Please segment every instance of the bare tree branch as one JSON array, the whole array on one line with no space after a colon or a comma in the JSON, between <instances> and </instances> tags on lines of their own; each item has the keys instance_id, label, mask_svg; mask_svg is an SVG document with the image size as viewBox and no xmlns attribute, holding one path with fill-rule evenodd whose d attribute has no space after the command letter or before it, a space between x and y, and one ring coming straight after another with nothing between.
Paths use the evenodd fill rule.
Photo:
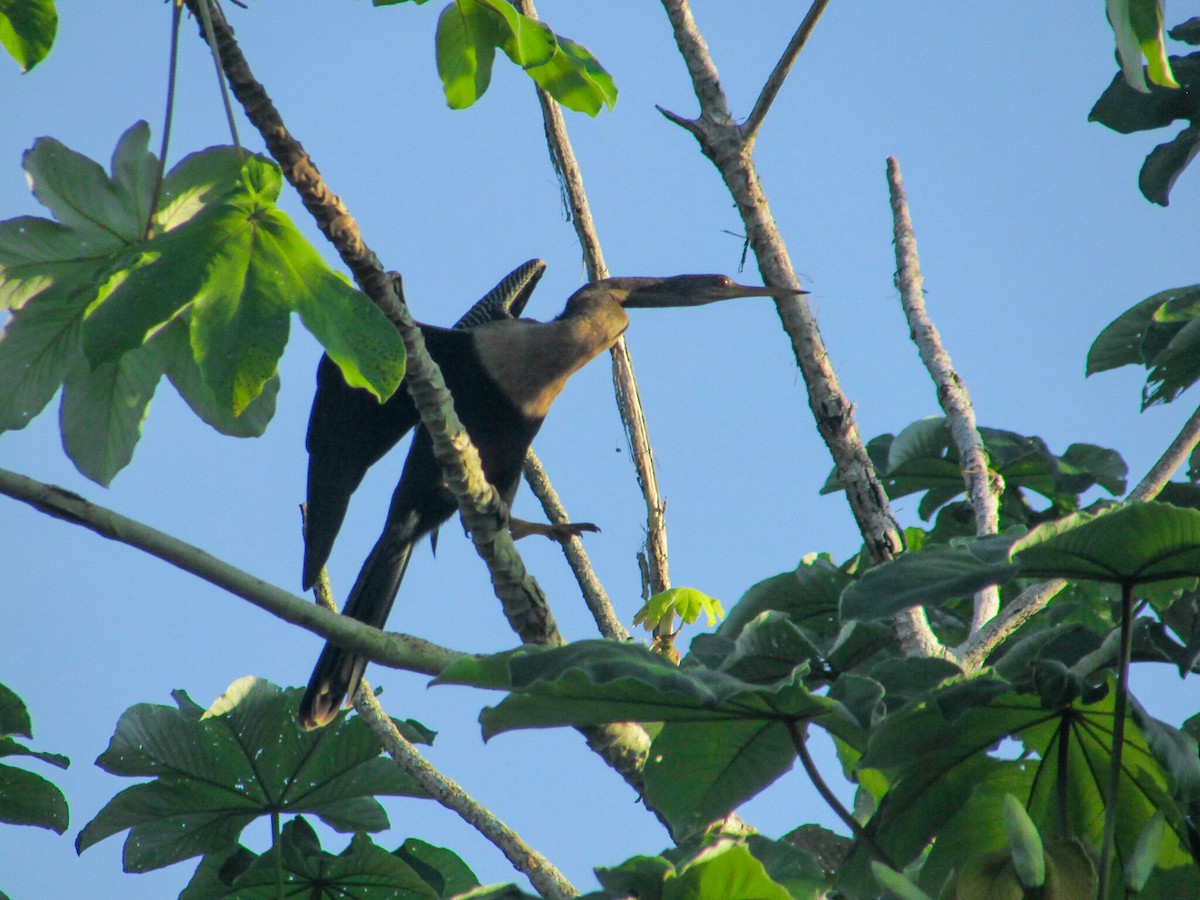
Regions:
<instances>
[{"instance_id":1,"label":"bare tree branch","mask_svg":"<svg viewBox=\"0 0 1200 900\"><path fill-rule=\"evenodd\" d=\"M888 182L894 221L894 242L897 265L897 282L911 335L923 363L934 381L939 403L946 414L951 435L958 450L967 496L975 515L976 535L997 534L999 521L999 497L1003 490L1002 478L990 471L988 455L978 429L968 389L956 371L936 329L926 312L923 287L916 241L898 162L890 156L887 161ZM969 634L975 634L999 610L999 588L991 585L976 594Z\"/></svg>"},{"instance_id":2,"label":"bare tree branch","mask_svg":"<svg viewBox=\"0 0 1200 900\"><path fill-rule=\"evenodd\" d=\"M753 142L773 101L778 94L797 57L804 47L816 24L828 4L829 0L814 0L811 6L767 80L750 114L741 127L742 133L746 140Z\"/></svg>"},{"instance_id":3,"label":"bare tree branch","mask_svg":"<svg viewBox=\"0 0 1200 900\"><path fill-rule=\"evenodd\" d=\"M658 593L670 587L664 501L659 490L651 445L631 359L624 337L611 350L615 394L620 415L626 434L638 481L647 509L647 555L650 563L652 593ZM553 163L562 180L571 216L583 253L590 281L609 276L595 225L592 218L581 172L568 136L560 106L539 86L537 94L542 111L547 141ZM511 0L523 15L537 19L532 0ZM665 621L659 627L664 637L673 632L673 621Z\"/></svg>"},{"instance_id":4,"label":"bare tree branch","mask_svg":"<svg viewBox=\"0 0 1200 900\"><path fill-rule=\"evenodd\" d=\"M573 536L561 544L579 584L585 600L601 634L607 638L624 641L631 640L630 635L617 616L605 589L594 573L582 541L577 537ZM526 455L523 469L526 480L541 503L549 520L557 524L567 523L569 518L539 459L531 448Z\"/></svg>"},{"instance_id":5,"label":"bare tree branch","mask_svg":"<svg viewBox=\"0 0 1200 900\"><path fill-rule=\"evenodd\" d=\"M440 646L412 635L386 633L364 624L330 612L251 575L187 543L59 487L40 482L0 468L0 493L25 503L48 515L88 529L99 535L143 551L247 601L277 617L362 653L378 664L430 675L438 674L453 661L473 655Z\"/></svg>"},{"instance_id":6,"label":"bare tree branch","mask_svg":"<svg viewBox=\"0 0 1200 900\"><path fill-rule=\"evenodd\" d=\"M399 731L383 710L365 678L355 696L354 709L360 715L401 769L412 778L441 805L456 814L498 848L515 868L526 876L542 896L554 900L565 900L578 896L579 892L559 869L542 854L530 846L512 829L469 794L457 783L437 770Z\"/></svg>"},{"instance_id":7,"label":"bare tree branch","mask_svg":"<svg viewBox=\"0 0 1200 900\"><path fill-rule=\"evenodd\" d=\"M800 284L758 177L749 142L734 123L714 65L686 0L661 0L673 27L676 42L689 70L702 113L693 121L663 110L659 111L697 137L702 152L714 163L725 182L746 225L746 233L766 284L797 288ZM809 402L820 433L829 448L870 558L876 563L894 558L901 550L900 530L889 508L886 493L868 457L853 416L853 406L841 390L809 305L802 296L776 300L777 309L806 385ZM901 612L893 621L898 640L907 655L944 656L948 651L939 643L920 607Z\"/></svg>"},{"instance_id":8,"label":"bare tree branch","mask_svg":"<svg viewBox=\"0 0 1200 900\"><path fill-rule=\"evenodd\" d=\"M1177 469L1183 464L1200 441L1200 408L1197 408L1167 449L1142 480L1125 499L1135 501L1148 501L1154 499L1161 492Z\"/></svg>"}]
</instances>

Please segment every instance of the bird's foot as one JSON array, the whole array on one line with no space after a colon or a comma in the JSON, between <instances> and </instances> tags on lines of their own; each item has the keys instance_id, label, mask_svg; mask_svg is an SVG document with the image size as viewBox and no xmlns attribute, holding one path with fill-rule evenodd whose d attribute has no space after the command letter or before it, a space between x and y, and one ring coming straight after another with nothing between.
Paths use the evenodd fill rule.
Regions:
<instances>
[{"instance_id":1,"label":"bird's foot","mask_svg":"<svg viewBox=\"0 0 1200 900\"><path fill-rule=\"evenodd\" d=\"M512 517L510 521L510 530L515 541L535 533L564 544L572 538L579 537L585 532L599 532L600 528L594 524L583 522L548 524L530 522Z\"/></svg>"}]
</instances>

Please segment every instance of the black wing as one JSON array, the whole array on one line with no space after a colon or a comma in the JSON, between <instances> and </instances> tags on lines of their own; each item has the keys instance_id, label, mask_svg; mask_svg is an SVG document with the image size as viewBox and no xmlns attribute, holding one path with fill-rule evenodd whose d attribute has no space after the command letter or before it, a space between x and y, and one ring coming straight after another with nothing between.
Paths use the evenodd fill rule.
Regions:
<instances>
[{"instance_id":1,"label":"black wing","mask_svg":"<svg viewBox=\"0 0 1200 900\"><path fill-rule=\"evenodd\" d=\"M380 404L369 392L348 386L335 363L323 355L317 370L317 387L309 422L306 444L309 455L307 491L305 548L302 578L303 589L309 590L327 561L349 505L349 501L370 468L404 437L419 421L418 413L403 384L386 403ZM481 299L453 327L463 329L499 319L519 317L546 268L544 261L535 258L516 268Z\"/></svg>"}]
</instances>

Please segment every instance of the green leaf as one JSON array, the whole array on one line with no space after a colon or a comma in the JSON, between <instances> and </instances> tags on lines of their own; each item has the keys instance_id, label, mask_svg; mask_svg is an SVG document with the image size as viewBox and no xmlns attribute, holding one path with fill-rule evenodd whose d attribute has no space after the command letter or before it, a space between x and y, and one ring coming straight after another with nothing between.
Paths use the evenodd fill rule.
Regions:
<instances>
[{"instance_id":1,"label":"green leaf","mask_svg":"<svg viewBox=\"0 0 1200 900\"><path fill-rule=\"evenodd\" d=\"M1200 575L1200 511L1156 503L1131 503L1100 515L1080 514L1039 526L1013 543L1013 559L1020 565L1022 576L1097 580L1131 585Z\"/></svg>"},{"instance_id":2,"label":"green leaf","mask_svg":"<svg viewBox=\"0 0 1200 900\"><path fill-rule=\"evenodd\" d=\"M1013 537L1000 535L983 538L961 540L951 544L930 546L918 553L905 554L893 561L871 569L842 593L841 612L843 619L875 620L888 618L900 610L918 605L935 605L972 594L987 585L1007 582L1015 577L1020 569L1008 558Z\"/></svg>"},{"instance_id":3,"label":"green leaf","mask_svg":"<svg viewBox=\"0 0 1200 900\"><path fill-rule=\"evenodd\" d=\"M1158 145L1147 155L1139 174L1139 188L1144 196L1152 202L1164 207L1168 206L1170 192L1179 177L1200 151L1200 123L1194 123L1183 130L1170 141Z\"/></svg>"},{"instance_id":4,"label":"green leaf","mask_svg":"<svg viewBox=\"0 0 1200 900\"><path fill-rule=\"evenodd\" d=\"M394 855L377 846L364 834L356 834L343 854L334 855L322 850L316 834L303 818L296 818L283 827L278 851L272 850L257 856L241 847L206 856L179 900L216 900L220 898L243 900L274 900L277 896L277 870L281 868L285 895L289 897L333 896L377 900L436 900L442 896L422 880L419 874Z\"/></svg>"},{"instance_id":5,"label":"green leaf","mask_svg":"<svg viewBox=\"0 0 1200 900\"><path fill-rule=\"evenodd\" d=\"M342 716L331 726L316 732L301 732L295 721L300 689L282 690L262 680L237 684L223 714L205 715L181 692L176 698L178 709L141 703L123 714L108 748L96 764L113 774L155 779L120 792L80 833L75 844L80 852L106 837L129 828L123 861L127 871L145 871L231 846L248 823L272 812L314 814L338 831L376 831L387 827L387 818L374 795L422 796L422 791L380 754L379 744L364 723Z\"/></svg>"},{"instance_id":6,"label":"green leaf","mask_svg":"<svg viewBox=\"0 0 1200 900\"><path fill-rule=\"evenodd\" d=\"M0 765L0 822L41 827L63 834L69 826L69 814L66 800L60 789L44 778L34 773L7 765Z\"/></svg>"},{"instance_id":7,"label":"green leaf","mask_svg":"<svg viewBox=\"0 0 1200 900\"><path fill-rule=\"evenodd\" d=\"M1004 684L980 684L978 679L939 690L926 703L887 717L874 729L859 768L881 770L891 785L866 829L898 866L917 858L931 840L937 838L921 870L921 886L936 891L953 870L982 855L1008 848L1009 840L1003 821L1004 794L1016 796L1041 834L1075 834L1098 845L1103 825L1109 761L1112 753L1113 692L1094 703L1077 702L1059 710L1045 710L1036 696L1011 692L995 694ZM1200 872L1190 865L1186 827L1170 794L1170 777L1157 761L1135 720L1127 723L1118 799L1117 862L1125 865L1147 820L1160 808L1167 815L1169 828L1156 864L1166 870L1189 864L1194 887L1178 896L1200 891ZM862 884L867 856L859 847L847 863L842 876ZM991 750L1006 738L1019 740L1026 750L1019 759L996 759ZM1047 888L1052 878L1050 843L1045 851Z\"/></svg>"},{"instance_id":8,"label":"green leaf","mask_svg":"<svg viewBox=\"0 0 1200 900\"><path fill-rule=\"evenodd\" d=\"M791 837L776 841L754 833L746 839L746 845L757 860L761 862L770 878L784 887L795 900L822 900L830 893L831 885L820 863L807 850L792 842ZM831 838L840 844L846 839L813 825L825 838Z\"/></svg>"},{"instance_id":9,"label":"green leaf","mask_svg":"<svg viewBox=\"0 0 1200 900\"><path fill-rule=\"evenodd\" d=\"M878 885L902 900L930 900L929 896L913 883L903 874L877 861L872 861L870 865L872 873Z\"/></svg>"},{"instance_id":10,"label":"green leaf","mask_svg":"<svg viewBox=\"0 0 1200 900\"><path fill-rule=\"evenodd\" d=\"M1200 300L1200 285L1191 285L1160 292L1143 300L1125 312L1103 329L1090 348L1087 356L1086 373L1089 377L1095 373L1127 365L1141 365L1150 368L1161 351L1178 332L1182 326L1177 322L1162 322L1158 316L1159 310L1173 303L1193 304Z\"/></svg>"},{"instance_id":11,"label":"green leaf","mask_svg":"<svg viewBox=\"0 0 1200 900\"><path fill-rule=\"evenodd\" d=\"M676 871L671 862L661 856L650 857L644 856L636 856L615 867L594 869L597 879L608 894L615 896L632 896L644 900L661 900L663 882L668 874Z\"/></svg>"},{"instance_id":12,"label":"green leaf","mask_svg":"<svg viewBox=\"0 0 1200 900\"><path fill-rule=\"evenodd\" d=\"M611 77L585 47L555 34L544 24L520 13L506 0L453 0L440 14L435 40L438 70L448 105L456 110L470 106L484 94L489 86L496 48L500 48L515 63L525 69L538 85L564 106L594 116L605 106L612 108L616 101L617 91Z\"/></svg>"},{"instance_id":13,"label":"green leaf","mask_svg":"<svg viewBox=\"0 0 1200 900\"><path fill-rule=\"evenodd\" d=\"M103 486L108 486L117 473L131 461L149 405L163 371L163 358L156 341L152 341L124 355L116 362L105 363L95 368L76 366L66 375L60 412L60 427L66 452L81 473Z\"/></svg>"},{"instance_id":14,"label":"green leaf","mask_svg":"<svg viewBox=\"0 0 1200 900\"><path fill-rule=\"evenodd\" d=\"M431 887L438 898L450 898L479 886L479 882L473 872L459 856L450 850L430 844L415 838L408 838L393 854L419 875L423 881Z\"/></svg>"},{"instance_id":15,"label":"green leaf","mask_svg":"<svg viewBox=\"0 0 1200 900\"><path fill-rule=\"evenodd\" d=\"M788 891L769 876L761 862L757 860L746 846L729 841L721 841L708 847L679 867L677 872L667 872L663 887L662 900L793 900Z\"/></svg>"},{"instance_id":16,"label":"green leaf","mask_svg":"<svg viewBox=\"0 0 1200 900\"><path fill-rule=\"evenodd\" d=\"M0 765L0 822L37 826L63 833L69 825L69 815L66 800L60 789L47 780L33 773L7 765ZM0 758L19 756L33 758L62 769L69 767L69 760L63 755L32 750L12 739L10 734L32 738L32 722L25 704L18 695L5 685L0 684Z\"/></svg>"},{"instance_id":17,"label":"green leaf","mask_svg":"<svg viewBox=\"0 0 1200 900\"><path fill-rule=\"evenodd\" d=\"M611 76L585 47L561 36L557 36L554 54L544 63L527 68L528 73L539 86L565 107L594 117L605 107L612 109L617 101L617 89Z\"/></svg>"},{"instance_id":18,"label":"green leaf","mask_svg":"<svg viewBox=\"0 0 1200 900\"><path fill-rule=\"evenodd\" d=\"M1134 893L1141 892L1154 869L1159 856L1166 833L1166 820L1162 812L1156 812L1146 823L1125 868L1125 884Z\"/></svg>"},{"instance_id":19,"label":"green leaf","mask_svg":"<svg viewBox=\"0 0 1200 900\"><path fill-rule=\"evenodd\" d=\"M495 33L491 15L472 0L460 3L452 0L440 14L435 37L437 66L447 103L453 109L467 108L486 92L489 85L498 37Z\"/></svg>"},{"instance_id":20,"label":"green leaf","mask_svg":"<svg viewBox=\"0 0 1200 900\"><path fill-rule=\"evenodd\" d=\"M0 684L0 735L18 735L29 738L33 737L31 720L26 706L19 696L4 684Z\"/></svg>"},{"instance_id":21,"label":"green leaf","mask_svg":"<svg viewBox=\"0 0 1200 900\"><path fill-rule=\"evenodd\" d=\"M699 667L680 669L643 647L612 641L581 641L550 650L525 650L507 659L514 692L497 706L483 709L480 718L486 740L508 729L590 725L629 721L655 721L708 722L746 720L798 721L832 715L822 726L855 730L850 717L835 703L809 693L802 684L803 670L798 670L788 679L767 686L752 685L723 673ZM469 671L455 666L437 678L438 683L474 684Z\"/></svg>"},{"instance_id":22,"label":"green leaf","mask_svg":"<svg viewBox=\"0 0 1200 900\"><path fill-rule=\"evenodd\" d=\"M1073 444L1062 457L1054 456L1040 438L982 426L978 430L988 456L990 469L1001 477L1005 490L1001 497L1001 528L1035 524L1047 515L1031 508L1022 491L1031 490L1050 500L1055 514L1079 508L1081 494L1097 483L1111 492L1124 490L1125 464L1115 451L1084 444ZM942 508L966 492L958 450L943 417L914 421L897 436L883 435L868 443L868 451L891 499L924 491L917 512L926 521L942 510L931 539L940 543L953 536L975 534L971 510L965 506ZM840 489L835 475L831 475L822 492ZM961 513L967 518L963 525L944 516Z\"/></svg>"},{"instance_id":23,"label":"green leaf","mask_svg":"<svg viewBox=\"0 0 1200 900\"><path fill-rule=\"evenodd\" d=\"M647 803L666 818L677 836L696 834L714 821L722 818L746 800L756 795L793 767L796 752L787 726L776 721L761 719L729 722L667 722L652 742L644 771Z\"/></svg>"},{"instance_id":24,"label":"green leaf","mask_svg":"<svg viewBox=\"0 0 1200 900\"><path fill-rule=\"evenodd\" d=\"M1166 206L1169 192L1175 181L1196 154L1196 130L1200 125L1200 120L1194 99L1194 92L1200 85L1200 54L1167 58L1161 55L1160 42L1152 51L1156 59L1150 70L1152 78L1178 79L1178 83L1166 87L1155 84L1146 85L1144 78L1138 87L1133 87L1121 73L1116 76L1092 109L1088 120L1099 122L1121 133L1162 128L1178 118L1191 123L1173 140L1160 145L1148 155L1139 175L1139 185L1148 200ZM1136 73L1135 78L1142 78L1140 60L1129 71Z\"/></svg>"},{"instance_id":25,"label":"green leaf","mask_svg":"<svg viewBox=\"0 0 1200 900\"><path fill-rule=\"evenodd\" d=\"M0 0L0 43L19 64L23 72L28 72L49 53L55 37L57 25L57 15L53 0Z\"/></svg>"},{"instance_id":26,"label":"green leaf","mask_svg":"<svg viewBox=\"0 0 1200 900\"><path fill-rule=\"evenodd\" d=\"M261 393L237 416L217 401L210 388L205 383L191 352L186 316L173 320L156 334L152 340L165 358L166 374L180 395L198 417L222 434L238 437L256 437L264 433L275 412L280 380L277 373L265 384Z\"/></svg>"},{"instance_id":27,"label":"green leaf","mask_svg":"<svg viewBox=\"0 0 1200 900\"><path fill-rule=\"evenodd\" d=\"M735 604L717 630L718 635L732 639L763 611L776 610L784 612L794 623L821 637L832 637L838 630L838 597L852 579L823 556L803 559L796 570L771 577L755 584Z\"/></svg>"},{"instance_id":28,"label":"green leaf","mask_svg":"<svg viewBox=\"0 0 1200 900\"><path fill-rule=\"evenodd\" d=\"M653 631L663 620L677 614L685 623L693 624L702 613L706 616L708 626L712 627L720 619L724 617L724 609L719 601L694 588L682 587L672 587L651 597L639 612L635 615L634 624L641 624L649 631Z\"/></svg>"},{"instance_id":29,"label":"green leaf","mask_svg":"<svg viewBox=\"0 0 1200 900\"><path fill-rule=\"evenodd\" d=\"M1012 864L1022 886L1031 889L1039 888L1045 883L1046 867L1043 844L1037 828L1021 803L1011 794L1004 795L1003 815L1011 849Z\"/></svg>"},{"instance_id":30,"label":"green leaf","mask_svg":"<svg viewBox=\"0 0 1200 900\"><path fill-rule=\"evenodd\" d=\"M1124 77L1129 86L1140 92L1148 92L1142 65L1143 56L1148 64L1148 73L1152 82L1157 85L1178 88L1166 58L1162 27L1160 0L1107 0L1107 14L1116 38L1117 51Z\"/></svg>"}]
</instances>

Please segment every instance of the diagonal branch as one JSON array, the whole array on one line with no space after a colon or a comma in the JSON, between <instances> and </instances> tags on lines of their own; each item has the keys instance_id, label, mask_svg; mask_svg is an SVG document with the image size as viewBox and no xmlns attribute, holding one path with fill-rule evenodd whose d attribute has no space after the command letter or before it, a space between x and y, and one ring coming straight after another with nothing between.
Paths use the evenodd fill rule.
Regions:
<instances>
[{"instance_id":1,"label":"diagonal branch","mask_svg":"<svg viewBox=\"0 0 1200 900\"><path fill-rule=\"evenodd\" d=\"M109 509L90 502L75 493L0 468L0 493L25 503L43 513L90 530L103 537L134 547L227 591L280 618L362 653L378 664L430 675L438 674L453 661L471 655L442 647L412 635L390 634L319 607L239 569L186 542Z\"/></svg>"},{"instance_id":2,"label":"diagonal branch","mask_svg":"<svg viewBox=\"0 0 1200 900\"><path fill-rule=\"evenodd\" d=\"M664 501L659 490L651 445L631 359L624 337L612 348L613 378L617 405L626 434L638 482L647 508L647 529L646 546L650 572L649 592L658 593L670 588ZM561 179L590 280L606 278L608 273L584 186L581 172L568 136L561 107L539 86L537 92L552 162ZM532 0L512 0L517 9L526 17L537 18ZM665 638L672 634L672 621L665 621L655 630Z\"/></svg>"},{"instance_id":3,"label":"diagonal branch","mask_svg":"<svg viewBox=\"0 0 1200 900\"><path fill-rule=\"evenodd\" d=\"M897 264L897 283L912 338L916 344L922 361L934 381L939 403L946 414L950 433L958 450L961 470L970 504L975 514L976 535L996 535L999 525L999 497L1003 490L1003 479L990 469L988 455L979 432L969 392L953 365L936 328L927 315L916 241L898 162L890 156L886 162L894 225L894 241ZM993 585L976 593L969 633L974 634L999 611L999 588Z\"/></svg>"},{"instance_id":4,"label":"diagonal branch","mask_svg":"<svg viewBox=\"0 0 1200 900\"><path fill-rule=\"evenodd\" d=\"M355 696L355 710L363 719L398 766L442 806L456 814L498 848L515 868L527 877L541 896L555 900L567 900L578 896L579 892L550 860L529 845L513 830L451 779L437 770L400 732L381 707L377 699L364 678Z\"/></svg>"},{"instance_id":5,"label":"diagonal branch","mask_svg":"<svg viewBox=\"0 0 1200 900\"><path fill-rule=\"evenodd\" d=\"M829 0L814 0L811 6L767 80L750 114L741 127L742 134L748 142L753 142L771 105L778 94L797 57L804 47L816 24L828 4Z\"/></svg>"},{"instance_id":6,"label":"diagonal branch","mask_svg":"<svg viewBox=\"0 0 1200 900\"><path fill-rule=\"evenodd\" d=\"M563 550L577 579L585 600L601 634L606 638L624 641L630 640L630 635L617 616L604 588L596 576L581 540L575 535L562 543ZM569 523L569 518L537 455L530 448L525 458L523 471L527 482L541 503L550 522L560 524Z\"/></svg>"},{"instance_id":7,"label":"diagonal branch","mask_svg":"<svg viewBox=\"0 0 1200 900\"><path fill-rule=\"evenodd\" d=\"M404 303L397 278L389 277L360 235L357 224L341 200L329 190L304 148L291 136L263 87L253 76L225 18L214 7L212 21L222 65L234 93L290 183L351 272L360 288L388 317L400 333L409 355L405 383L432 438L434 452L477 550L488 566L494 587L511 627L527 643L554 645L563 643L543 592L525 568L507 530L502 500L483 475L478 455L456 413L439 369L426 352L422 335ZM185 0L194 14L201 0Z\"/></svg>"},{"instance_id":8,"label":"diagonal branch","mask_svg":"<svg viewBox=\"0 0 1200 900\"><path fill-rule=\"evenodd\" d=\"M772 213L751 155L751 146L733 120L713 61L693 18L688 0L662 0L673 29L676 43L688 67L701 111L698 118L689 120L659 108L672 121L684 127L697 138L702 152L716 165L737 206L765 283L798 289L799 281ZM867 454L853 415L853 406L841 389L810 307L802 296L776 300L776 306L807 388L809 403L820 433L834 460L838 479L843 486L870 559L877 563L894 558L902 548L899 528L891 512L884 489ZM944 656L947 652L935 636L922 609L912 608L897 615L892 622L899 641L907 655Z\"/></svg>"}]
</instances>

